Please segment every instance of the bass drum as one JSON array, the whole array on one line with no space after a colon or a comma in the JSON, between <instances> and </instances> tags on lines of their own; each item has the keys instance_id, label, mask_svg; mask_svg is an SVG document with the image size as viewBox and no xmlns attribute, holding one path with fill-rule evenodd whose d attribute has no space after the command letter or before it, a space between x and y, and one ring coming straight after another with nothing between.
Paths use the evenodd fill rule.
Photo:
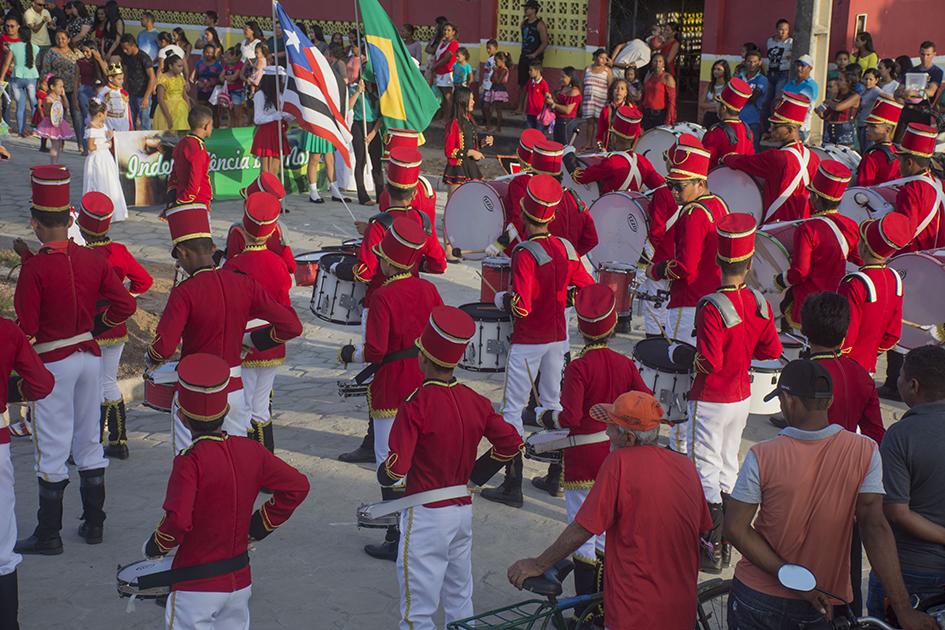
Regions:
<instances>
[{"instance_id":1,"label":"bass drum","mask_svg":"<svg viewBox=\"0 0 945 630\"><path fill-rule=\"evenodd\" d=\"M861 158L860 154L851 148L841 145L828 143L821 146L817 146L807 147L819 157L821 161L830 159L838 161L848 168L851 172L855 174L858 168Z\"/></svg>"},{"instance_id":2,"label":"bass drum","mask_svg":"<svg viewBox=\"0 0 945 630\"><path fill-rule=\"evenodd\" d=\"M488 303L469 303L458 307L469 315L475 323L475 333L467 345L463 358L459 361L458 366L469 371L488 372L503 372L506 368L509 349L511 345L512 323L511 315Z\"/></svg>"},{"instance_id":3,"label":"bass drum","mask_svg":"<svg viewBox=\"0 0 945 630\"><path fill-rule=\"evenodd\" d=\"M882 186L874 187L849 187L842 196L838 209L839 214L849 217L859 224L868 219L878 219L895 210L895 204L898 188Z\"/></svg>"},{"instance_id":4,"label":"bass drum","mask_svg":"<svg viewBox=\"0 0 945 630\"><path fill-rule=\"evenodd\" d=\"M671 125L662 125L646 131L640 138L634 150L638 154L643 155L649 160L656 171L665 177L668 172L665 161L665 157L668 151L676 142L679 137L684 134L692 134L701 140L706 132L706 128L694 123L682 122Z\"/></svg>"},{"instance_id":5,"label":"bass drum","mask_svg":"<svg viewBox=\"0 0 945 630\"><path fill-rule=\"evenodd\" d=\"M644 251L649 229L649 209L650 199L641 193L625 191L607 193L596 201L589 210L599 236L599 242L587 255L593 266L599 268L601 264L611 261L635 265Z\"/></svg>"},{"instance_id":6,"label":"bass drum","mask_svg":"<svg viewBox=\"0 0 945 630\"><path fill-rule=\"evenodd\" d=\"M455 190L446 203L444 213L445 231L452 246L476 253L464 254L464 258L475 260L483 258L485 248L496 241L503 231L507 222L504 200L508 186L508 181L484 181L474 180L465 183Z\"/></svg>"},{"instance_id":7,"label":"bass drum","mask_svg":"<svg viewBox=\"0 0 945 630\"><path fill-rule=\"evenodd\" d=\"M787 271L790 267L794 236L800 221L793 221L770 224L756 232L755 252L752 258L752 267L746 277L746 285L760 291L771 305L776 319L781 316L777 305L781 302L782 290L776 285L774 280L775 276Z\"/></svg>"},{"instance_id":8,"label":"bass drum","mask_svg":"<svg viewBox=\"0 0 945 630\"><path fill-rule=\"evenodd\" d=\"M908 350L928 344L941 344L944 340L936 338L941 336L940 326L945 322L945 249L923 252L907 253L892 258L889 263L889 267L897 271L901 277L903 282L902 331L899 346Z\"/></svg>"},{"instance_id":9,"label":"bass drum","mask_svg":"<svg viewBox=\"0 0 945 630\"><path fill-rule=\"evenodd\" d=\"M563 187L569 189L582 201L588 206L592 205L601 195L597 182L582 184L575 181L572 176L573 171L579 168L585 168L596 164L601 161L605 154L598 154L576 155L574 147L570 146L564 148L562 175L561 183Z\"/></svg>"},{"instance_id":10,"label":"bass drum","mask_svg":"<svg viewBox=\"0 0 945 630\"><path fill-rule=\"evenodd\" d=\"M764 207L761 185L751 176L743 172L724 166L720 166L710 172L708 176L708 185L710 190L725 201L731 212L750 213L755 219L756 223L760 223L764 213Z\"/></svg>"}]
</instances>

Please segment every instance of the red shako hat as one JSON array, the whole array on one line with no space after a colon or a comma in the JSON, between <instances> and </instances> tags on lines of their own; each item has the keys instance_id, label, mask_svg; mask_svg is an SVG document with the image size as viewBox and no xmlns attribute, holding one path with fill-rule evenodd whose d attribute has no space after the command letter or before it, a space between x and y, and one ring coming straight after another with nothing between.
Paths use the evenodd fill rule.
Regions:
<instances>
[{"instance_id":1,"label":"red shako hat","mask_svg":"<svg viewBox=\"0 0 945 630\"><path fill-rule=\"evenodd\" d=\"M860 233L869 250L879 258L888 258L907 245L913 239L913 230L910 220L904 214L892 212L879 219L869 219L861 223Z\"/></svg>"},{"instance_id":2,"label":"red shako hat","mask_svg":"<svg viewBox=\"0 0 945 630\"><path fill-rule=\"evenodd\" d=\"M408 129L393 128L388 130L384 140L389 152L395 148L402 147L410 149L417 149L419 146L419 131Z\"/></svg>"},{"instance_id":3,"label":"red shako hat","mask_svg":"<svg viewBox=\"0 0 945 630\"><path fill-rule=\"evenodd\" d=\"M278 219L281 213L281 202L274 194L266 192L256 192L248 196L245 202L242 223L244 229L248 235L259 240L265 240L275 231Z\"/></svg>"},{"instance_id":4,"label":"red shako hat","mask_svg":"<svg viewBox=\"0 0 945 630\"><path fill-rule=\"evenodd\" d=\"M439 306L434 308L426 326L420 337L415 342L421 353L428 359L440 367L450 369L455 367L463 356L468 342L475 333L475 324L470 315L458 308L450 306Z\"/></svg>"},{"instance_id":5,"label":"red shako hat","mask_svg":"<svg viewBox=\"0 0 945 630\"><path fill-rule=\"evenodd\" d=\"M45 212L68 212L71 206L70 201L70 172L65 166L56 164L45 165L35 166L30 168L31 177L32 195L31 205L33 209Z\"/></svg>"},{"instance_id":6,"label":"red shako hat","mask_svg":"<svg viewBox=\"0 0 945 630\"><path fill-rule=\"evenodd\" d=\"M938 132L935 128L928 125L917 123L909 123L903 136L900 144L897 148L900 154L907 154L925 158L929 158L935 153L936 140Z\"/></svg>"},{"instance_id":7,"label":"red shako hat","mask_svg":"<svg viewBox=\"0 0 945 630\"><path fill-rule=\"evenodd\" d=\"M422 248L426 241L427 236L420 225L411 219L403 218L398 218L393 223L381 242L372 248L375 254L381 257L394 267L405 271L413 268L417 262Z\"/></svg>"},{"instance_id":8,"label":"red shako hat","mask_svg":"<svg viewBox=\"0 0 945 630\"><path fill-rule=\"evenodd\" d=\"M563 145L559 143L543 139L535 143L532 151L531 164L531 168L534 173L556 176L560 174L561 170L563 155Z\"/></svg>"},{"instance_id":9,"label":"red shako hat","mask_svg":"<svg viewBox=\"0 0 945 630\"><path fill-rule=\"evenodd\" d=\"M894 100L880 96L878 97L865 121L868 124L886 124L894 127L898 125L904 105Z\"/></svg>"},{"instance_id":10,"label":"red shako hat","mask_svg":"<svg viewBox=\"0 0 945 630\"><path fill-rule=\"evenodd\" d=\"M617 323L616 300L613 290L608 286L597 283L582 288L577 295L575 303L579 329L582 335L590 339L599 339L609 336L613 331Z\"/></svg>"},{"instance_id":11,"label":"red shako hat","mask_svg":"<svg viewBox=\"0 0 945 630\"><path fill-rule=\"evenodd\" d=\"M610 133L625 139L633 139L639 136L642 129L641 125L643 116L639 109L633 105L622 105L616 112L611 123Z\"/></svg>"},{"instance_id":12,"label":"red shako hat","mask_svg":"<svg viewBox=\"0 0 945 630\"><path fill-rule=\"evenodd\" d=\"M82 196L77 219L79 227L87 233L96 236L105 235L108 231L113 214L114 206L112 200L106 194L96 191L91 191Z\"/></svg>"},{"instance_id":13,"label":"red shako hat","mask_svg":"<svg viewBox=\"0 0 945 630\"><path fill-rule=\"evenodd\" d=\"M806 95L784 92L782 98L769 118L769 122L776 124L797 126L799 127L803 125L806 119L811 104L809 99Z\"/></svg>"},{"instance_id":14,"label":"red shako hat","mask_svg":"<svg viewBox=\"0 0 945 630\"><path fill-rule=\"evenodd\" d=\"M530 176L526 189L526 193L521 200L521 210L531 221L541 224L550 222L554 218L556 209L562 198L564 192L561 185L553 176L542 174Z\"/></svg>"},{"instance_id":15,"label":"red shako hat","mask_svg":"<svg viewBox=\"0 0 945 630\"><path fill-rule=\"evenodd\" d=\"M852 172L843 164L836 160L822 160L808 188L809 191L830 201L839 202L852 178Z\"/></svg>"},{"instance_id":16,"label":"red shako hat","mask_svg":"<svg viewBox=\"0 0 945 630\"><path fill-rule=\"evenodd\" d=\"M519 144L517 148L517 154L519 161L522 166L530 166L532 158L532 154L535 143L545 139L544 135L538 130L533 128L529 128L524 130L520 138Z\"/></svg>"},{"instance_id":17,"label":"red shako hat","mask_svg":"<svg viewBox=\"0 0 945 630\"><path fill-rule=\"evenodd\" d=\"M721 93L716 100L732 110L739 111L746 105L753 93L752 87L742 79L734 76L724 87Z\"/></svg>"},{"instance_id":18,"label":"red shako hat","mask_svg":"<svg viewBox=\"0 0 945 630\"><path fill-rule=\"evenodd\" d=\"M230 369L226 361L215 355L204 353L195 353L182 358L177 366L178 382L176 390L177 402L180 412L189 419L200 422L212 422L225 416L228 411L228 388L230 377Z\"/></svg>"},{"instance_id":19,"label":"red shako hat","mask_svg":"<svg viewBox=\"0 0 945 630\"><path fill-rule=\"evenodd\" d=\"M707 179L711 154L696 136L689 134L682 134L667 153L667 161L669 169L666 179L678 181L683 181L697 179Z\"/></svg>"},{"instance_id":20,"label":"red shako hat","mask_svg":"<svg viewBox=\"0 0 945 630\"><path fill-rule=\"evenodd\" d=\"M267 192L276 196L279 201L285 198L286 194L285 188L279 178L271 173L267 172L262 172L250 185L240 190L241 196L245 199L254 192Z\"/></svg>"},{"instance_id":21,"label":"red shako hat","mask_svg":"<svg viewBox=\"0 0 945 630\"><path fill-rule=\"evenodd\" d=\"M754 248L756 225L754 217L746 213L731 213L720 219L717 225L717 232L719 236L718 249L718 258L724 262L735 263L749 259L754 254Z\"/></svg>"},{"instance_id":22,"label":"red shako hat","mask_svg":"<svg viewBox=\"0 0 945 630\"><path fill-rule=\"evenodd\" d=\"M167 209L164 215L169 227L172 243L172 252L173 247L184 241L199 238L212 238L209 216L209 212L205 204L196 202L177 205Z\"/></svg>"},{"instance_id":23,"label":"red shako hat","mask_svg":"<svg viewBox=\"0 0 945 630\"><path fill-rule=\"evenodd\" d=\"M389 159L387 171L388 182L393 186L403 189L407 189L415 187L419 179L422 163L422 155L417 148L399 146L391 149Z\"/></svg>"}]
</instances>

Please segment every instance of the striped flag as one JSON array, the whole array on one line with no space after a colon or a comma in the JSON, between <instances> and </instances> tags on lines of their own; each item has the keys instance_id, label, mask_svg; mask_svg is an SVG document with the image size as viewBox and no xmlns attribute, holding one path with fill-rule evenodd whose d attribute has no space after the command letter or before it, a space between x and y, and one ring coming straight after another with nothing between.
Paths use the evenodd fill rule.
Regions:
<instances>
[{"instance_id":1,"label":"striped flag","mask_svg":"<svg viewBox=\"0 0 945 630\"><path fill-rule=\"evenodd\" d=\"M274 8L283 30L286 49L288 79L282 102L283 110L293 115L302 128L334 145L350 168L351 162L348 148L352 137L345 120L345 113L347 109L347 91L343 77L337 77L324 56L309 39L305 33L298 29L278 2L274 2Z\"/></svg>"}]
</instances>

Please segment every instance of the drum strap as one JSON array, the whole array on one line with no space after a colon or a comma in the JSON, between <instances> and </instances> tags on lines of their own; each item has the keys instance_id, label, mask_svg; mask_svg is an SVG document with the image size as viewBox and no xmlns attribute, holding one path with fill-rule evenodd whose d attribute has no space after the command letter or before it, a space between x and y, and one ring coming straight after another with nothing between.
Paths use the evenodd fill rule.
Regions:
<instances>
[{"instance_id":1,"label":"drum strap","mask_svg":"<svg viewBox=\"0 0 945 630\"><path fill-rule=\"evenodd\" d=\"M808 167L810 156L810 151L804 147L803 153L796 148L792 146L780 150L788 152L796 158L798 165L798 171L794 178L782 192L771 204L768 208L765 217L766 220L773 216L795 192L802 183L806 187L810 182L810 175L808 171Z\"/></svg>"},{"instance_id":2,"label":"drum strap","mask_svg":"<svg viewBox=\"0 0 945 630\"><path fill-rule=\"evenodd\" d=\"M609 439L605 431L590 434L568 435L558 440L540 443L531 445L536 453L542 453L608 441Z\"/></svg>"},{"instance_id":3,"label":"drum strap","mask_svg":"<svg viewBox=\"0 0 945 630\"><path fill-rule=\"evenodd\" d=\"M551 257L540 244L534 241L524 241L515 246L515 250L525 250L533 256L539 266L549 263L552 261Z\"/></svg>"},{"instance_id":4,"label":"drum strap","mask_svg":"<svg viewBox=\"0 0 945 630\"><path fill-rule=\"evenodd\" d=\"M921 233L926 229L933 219L940 215L945 206L945 193L942 188L940 183L934 178L926 175L917 176L917 180L925 182L933 188L936 196L935 202L928 213L916 227L913 238L917 237ZM938 235L936 232L936 246L937 244Z\"/></svg>"},{"instance_id":5,"label":"drum strap","mask_svg":"<svg viewBox=\"0 0 945 630\"><path fill-rule=\"evenodd\" d=\"M903 285L902 278L898 271L892 268L888 268L892 273L896 281L896 294L899 298L903 296Z\"/></svg>"},{"instance_id":6,"label":"drum strap","mask_svg":"<svg viewBox=\"0 0 945 630\"><path fill-rule=\"evenodd\" d=\"M465 484L426 491L414 494L398 499L374 503L367 506L361 511L368 518L375 519L410 508L426 504L469 496L469 490Z\"/></svg>"},{"instance_id":7,"label":"drum strap","mask_svg":"<svg viewBox=\"0 0 945 630\"><path fill-rule=\"evenodd\" d=\"M637 156L624 152L618 152L614 154L626 159L629 169L628 174L617 190L629 190L632 183L635 184L635 189L638 190L642 187L642 176L639 169Z\"/></svg>"},{"instance_id":8,"label":"drum strap","mask_svg":"<svg viewBox=\"0 0 945 630\"><path fill-rule=\"evenodd\" d=\"M384 356L381 362L371 364L357 374L353 379L358 385L362 384L375 374L381 367L394 361L410 358L418 356L419 350L415 345L401 350L390 353Z\"/></svg>"},{"instance_id":9,"label":"drum strap","mask_svg":"<svg viewBox=\"0 0 945 630\"><path fill-rule=\"evenodd\" d=\"M38 355L77 344L92 340L93 336L91 332L85 332L72 336L72 337L34 344L33 349Z\"/></svg>"},{"instance_id":10,"label":"drum strap","mask_svg":"<svg viewBox=\"0 0 945 630\"><path fill-rule=\"evenodd\" d=\"M844 260L849 255L850 247L849 243L835 222L828 217L824 216L815 217L813 218L823 221L830 229L836 238L841 249Z\"/></svg>"},{"instance_id":11,"label":"drum strap","mask_svg":"<svg viewBox=\"0 0 945 630\"><path fill-rule=\"evenodd\" d=\"M246 567L249 563L248 550L235 557L203 564L162 571L148 575L143 575L138 578L137 585L139 589L144 590L157 587L168 586L178 583L194 580L211 578L221 576Z\"/></svg>"},{"instance_id":12,"label":"drum strap","mask_svg":"<svg viewBox=\"0 0 945 630\"><path fill-rule=\"evenodd\" d=\"M712 293L703 297L699 307L707 303L711 303L718 311L726 328L731 328L741 323L742 320L731 301L721 293Z\"/></svg>"},{"instance_id":13,"label":"drum strap","mask_svg":"<svg viewBox=\"0 0 945 630\"><path fill-rule=\"evenodd\" d=\"M845 282L848 279L857 278L863 282L867 291L867 302L872 303L876 302L878 298L877 292L875 284L867 274L859 271L848 274L844 279ZM897 295L901 293L897 290ZM901 282L900 280L899 286L901 286Z\"/></svg>"},{"instance_id":14,"label":"drum strap","mask_svg":"<svg viewBox=\"0 0 945 630\"><path fill-rule=\"evenodd\" d=\"M569 260L576 261L580 259L572 243L566 239L559 237L559 239L564 247L568 256Z\"/></svg>"},{"instance_id":15,"label":"drum strap","mask_svg":"<svg viewBox=\"0 0 945 630\"><path fill-rule=\"evenodd\" d=\"M758 315L764 319L769 319L768 315L767 302L763 294L759 290L752 288L750 289L754 296L756 301Z\"/></svg>"}]
</instances>

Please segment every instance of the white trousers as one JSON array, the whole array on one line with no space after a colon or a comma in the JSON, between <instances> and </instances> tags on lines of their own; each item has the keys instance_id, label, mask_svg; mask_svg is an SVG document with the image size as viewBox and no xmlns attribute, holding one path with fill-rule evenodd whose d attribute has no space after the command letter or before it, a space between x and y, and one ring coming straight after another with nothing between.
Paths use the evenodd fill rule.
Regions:
<instances>
[{"instance_id":1,"label":"white trousers","mask_svg":"<svg viewBox=\"0 0 945 630\"><path fill-rule=\"evenodd\" d=\"M696 307L679 307L666 310L665 320L666 324L666 334L670 339L680 341L695 346L696 342L695 329Z\"/></svg>"},{"instance_id":2,"label":"white trousers","mask_svg":"<svg viewBox=\"0 0 945 630\"><path fill-rule=\"evenodd\" d=\"M389 437L395 418L373 418L374 430L374 444L375 460L378 467L387 459L389 453Z\"/></svg>"},{"instance_id":3,"label":"white trousers","mask_svg":"<svg viewBox=\"0 0 945 630\"><path fill-rule=\"evenodd\" d=\"M259 424L267 424L270 420L270 398L278 368L274 366L268 367L242 368L243 393L246 407L251 420Z\"/></svg>"},{"instance_id":4,"label":"white trousers","mask_svg":"<svg viewBox=\"0 0 945 630\"><path fill-rule=\"evenodd\" d=\"M118 401L122 400L122 395L118 386L118 370L121 357L125 343L111 345L104 345L100 346L102 354L102 368L101 372L102 390L102 402L114 401Z\"/></svg>"},{"instance_id":5,"label":"white trousers","mask_svg":"<svg viewBox=\"0 0 945 630\"><path fill-rule=\"evenodd\" d=\"M591 536L573 555L573 557L589 564L594 564L596 561L596 550L603 554L605 543L605 534ZM575 517L589 494L591 488L580 488L582 489L565 490L564 494L568 520L569 524L574 522Z\"/></svg>"},{"instance_id":6,"label":"white trousers","mask_svg":"<svg viewBox=\"0 0 945 630\"><path fill-rule=\"evenodd\" d=\"M434 630L433 617L442 602L446 624L473 615L472 593L473 589L471 552L472 548L472 505L452 505L439 508L412 507L402 512L400 519L401 534L397 562L397 570L400 592L401 630Z\"/></svg>"},{"instance_id":7,"label":"white trousers","mask_svg":"<svg viewBox=\"0 0 945 630\"><path fill-rule=\"evenodd\" d=\"M230 435L246 437L250 428L250 416L242 388L228 393L229 410L224 420L222 429ZM175 454L190 446L192 442L190 431L179 418L176 395L171 406L173 447Z\"/></svg>"},{"instance_id":8,"label":"white trousers","mask_svg":"<svg viewBox=\"0 0 945 630\"><path fill-rule=\"evenodd\" d=\"M688 401L689 427L687 444L689 457L694 462L701 481L707 502L712 503L722 503L721 492L730 493L736 482L739 466L738 458L741 439L749 415L750 397L744 400L731 403L719 403L700 401Z\"/></svg>"},{"instance_id":9,"label":"white trousers","mask_svg":"<svg viewBox=\"0 0 945 630\"><path fill-rule=\"evenodd\" d=\"M169 596L165 609L165 621L167 630L248 630L250 626L249 602L251 594L251 585L230 593L185 591L173 591Z\"/></svg>"},{"instance_id":10,"label":"white trousers","mask_svg":"<svg viewBox=\"0 0 945 630\"><path fill-rule=\"evenodd\" d=\"M536 417L546 410L560 411L560 387L565 355L569 349L567 340L542 344L513 344L509 351L506 370L504 396L502 411L505 421L515 427L520 435L524 435L522 412L528 403L533 381L541 372L541 377L538 387L538 405L536 409Z\"/></svg>"},{"instance_id":11,"label":"white trousers","mask_svg":"<svg viewBox=\"0 0 945 630\"><path fill-rule=\"evenodd\" d=\"M6 575L12 573L23 558L13 550L17 537L17 530L15 514L14 472L10 455L10 443L0 445L0 575Z\"/></svg>"},{"instance_id":12,"label":"white trousers","mask_svg":"<svg viewBox=\"0 0 945 630\"><path fill-rule=\"evenodd\" d=\"M658 309L653 301L637 299L644 321L644 331L646 335L662 335L665 328L666 312L666 306L668 302L669 282L665 280L654 280L646 276L641 283L639 292L655 296L661 291L665 292L664 300Z\"/></svg>"},{"instance_id":13,"label":"white trousers","mask_svg":"<svg viewBox=\"0 0 945 630\"><path fill-rule=\"evenodd\" d=\"M100 431L101 377L101 358L86 352L77 352L61 360L44 364L55 378L54 388L46 398L32 403L32 413L35 466L37 476L49 482L58 482L68 479L69 473L66 461L71 453L79 471L106 468L108 463L103 454Z\"/></svg>"}]
</instances>

